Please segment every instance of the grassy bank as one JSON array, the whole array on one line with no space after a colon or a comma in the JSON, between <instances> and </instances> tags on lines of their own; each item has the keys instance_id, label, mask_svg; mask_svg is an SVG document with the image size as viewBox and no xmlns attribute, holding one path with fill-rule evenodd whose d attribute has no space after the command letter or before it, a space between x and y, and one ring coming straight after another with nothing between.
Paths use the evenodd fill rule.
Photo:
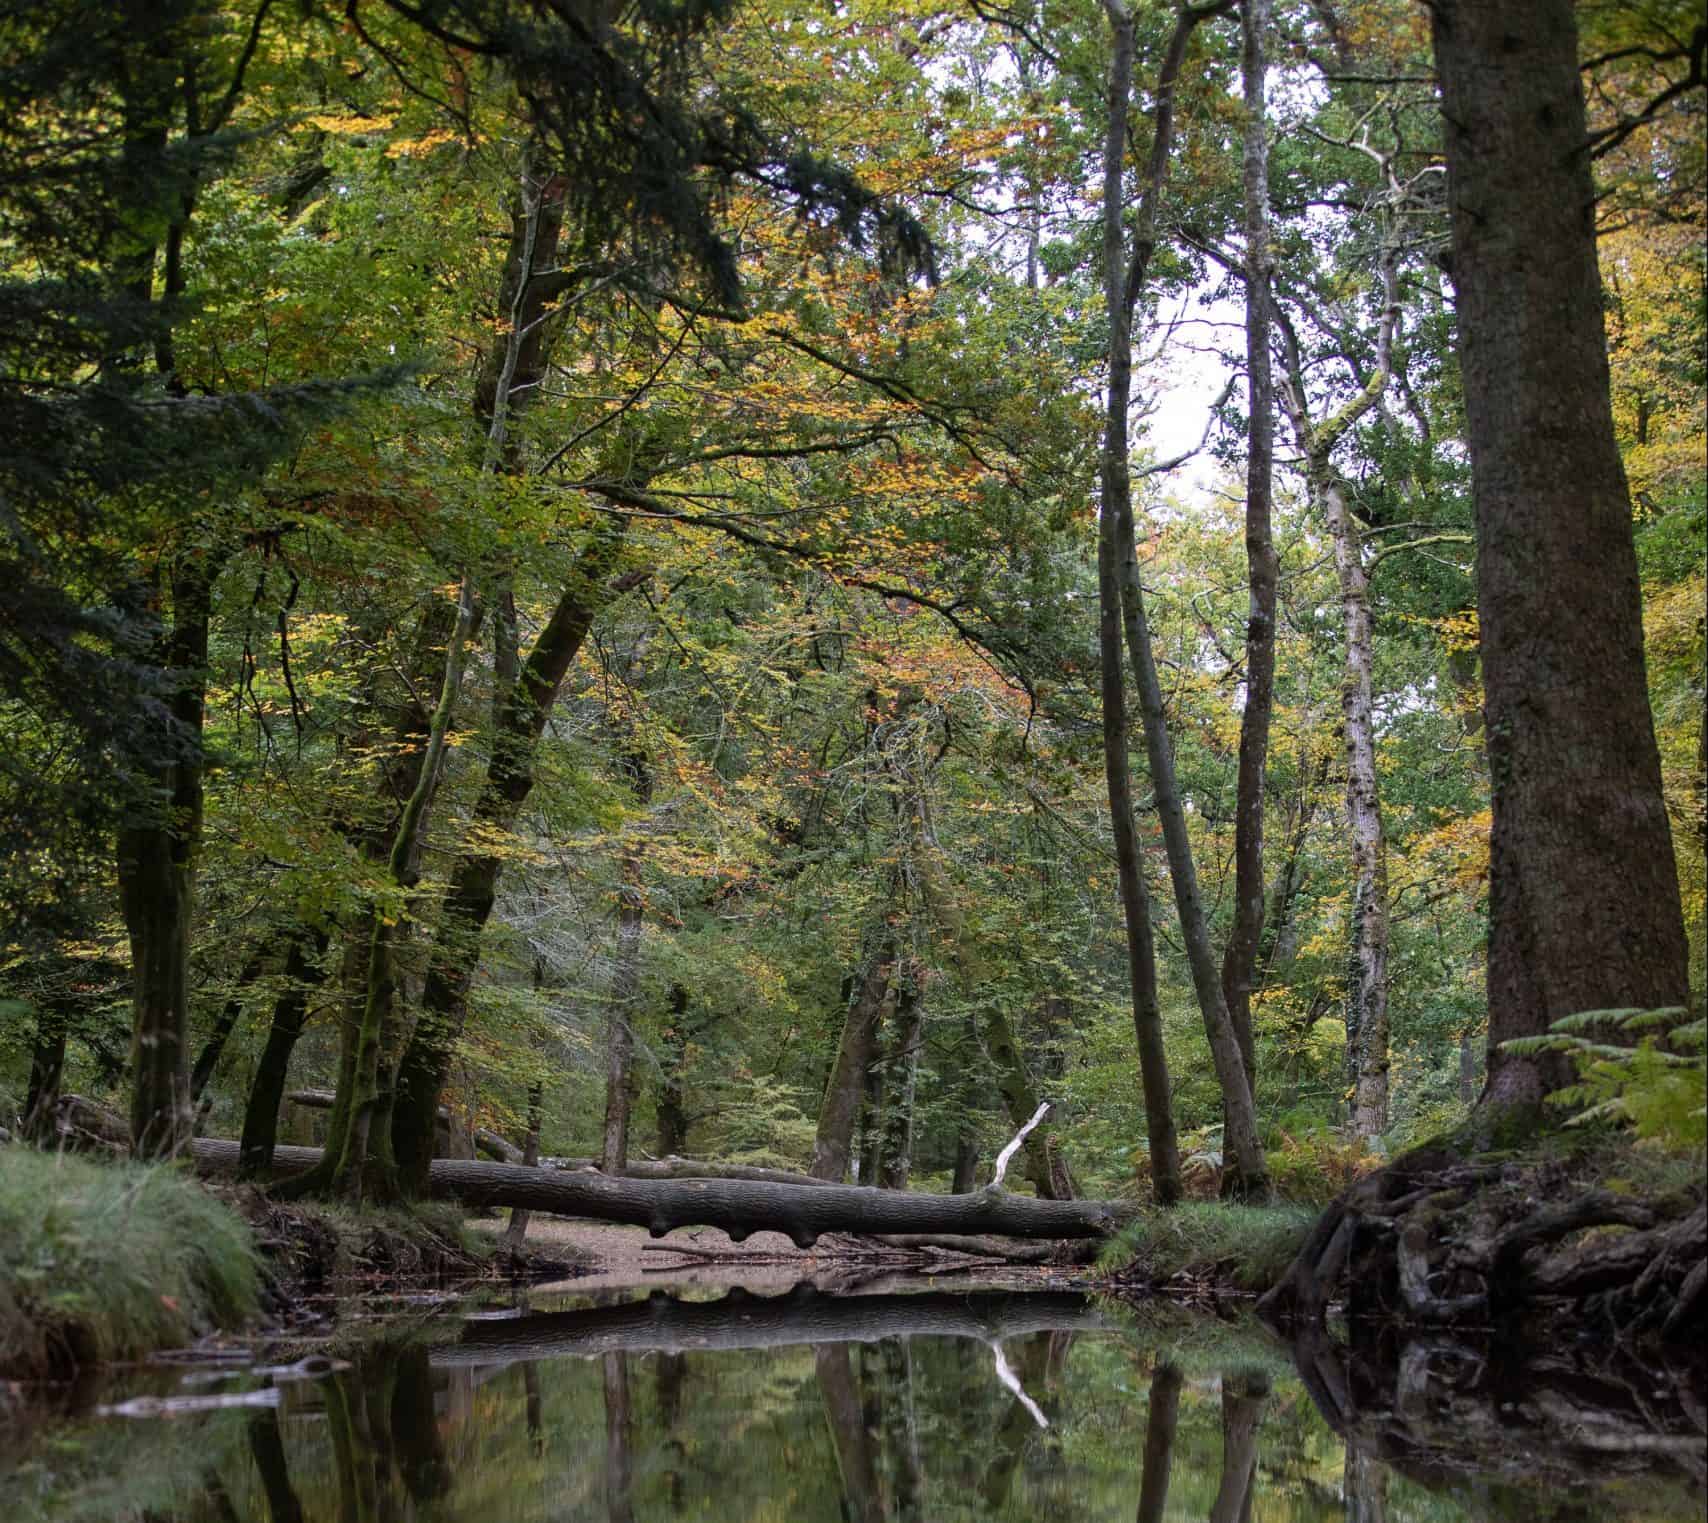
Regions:
<instances>
[{"instance_id":1,"label":"grassy bank","mask_svg":"<svg viewBox=\"0 0 1708 1523\"><path fill-rule=\"evenodd\" d=\"M1119 1285L1160 1286L1198 1281L1257 1294L1277 1282L1292 1262L1320 1211L1310 1204L1252 1207L1214 1202L1187 1202L1168 1209L1148 1209L1113 1238L1100 1257L1099 1266Z\"/></svg>"},{"instance_id":2,"label":"grassy bank","mask_svg":"<svg viewBox=\"0 0 1708 1523\"><path fill-rule=\"evenodd\" d=\"M81 1364L134 1358L151 1350L181 1345L208 1331L240 1326L256 1314L261 1278L258 1256L247 1223L192 1178L172 1168L109 1163L11 1145L0 1152L0 1375L43 1378Z\"/></svg>"}]
</instances>

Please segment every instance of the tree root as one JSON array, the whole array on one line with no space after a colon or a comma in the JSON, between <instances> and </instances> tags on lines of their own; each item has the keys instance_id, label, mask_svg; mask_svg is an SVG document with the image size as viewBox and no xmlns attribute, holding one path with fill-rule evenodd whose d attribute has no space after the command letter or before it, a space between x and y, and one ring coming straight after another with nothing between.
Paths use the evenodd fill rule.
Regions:
<instances>
[{"instance_id":1,"label":"tree root","mask_svg":"<svg viewBox=\"0 0 1708 1523\"><path fill-rule=\"evenodd\" d=\"M1319 1327L1330 1304L1342 1304L1351 1320L1414 1328L1500 1328L1518 1337L1526 1324L1572 1327L1611 1342L1682 1341L1708 1332L1708 1211L1699 1200L1646 1201L1600 1189L1558 1198L1572 1181L1544 1167L1527 1171L1513 1165L1469 1166L1434 1159L1398 1163L1361 1181L1326 1210L1282 1280L1258 1303L1261 1316L1285 1330Z\"/></svg>"}]
</instances>

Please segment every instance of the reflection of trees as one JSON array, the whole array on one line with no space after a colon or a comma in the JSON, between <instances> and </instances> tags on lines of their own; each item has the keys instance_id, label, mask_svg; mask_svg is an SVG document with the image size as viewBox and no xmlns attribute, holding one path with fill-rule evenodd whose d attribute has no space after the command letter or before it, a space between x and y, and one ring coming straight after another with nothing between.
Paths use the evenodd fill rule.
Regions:
<instances>
[{"instance_id":1,"label":"reflection of trees","mask_svg":"<svg viewBox=\"0 0 1708 1523\"><path fill-rule=\"evenodd\" d=\"M682 1391L687 1372L687 1355L679 1353L662 1353L654 1358L655 1390L660 1425L664 1431L670 1462L665 1473L667 1497L672 1511L680 1514L685 1508L684 1468L687 1461L687 1449L678 1430L682 1408Z\"/></svg>"},{"instance_id":2,"label":"reflection of trees","mask_svg":"<svg viewBox=\"0 0 1708 1523\"><path fill-rule=\"evenodd\" d=\"M996 1432L995 1455L987 1471L980 1491L987 1508L994 1513L1004 1506L1010 1493L1014 1474L1029 1443L1039 1430L1035 1419L1021 1402L1010 1399ZM1043 1395L1051 1384L1049 1379L1055 1334L1041 1331L1017 1342L1021 1348L1014 1372L1024 1391ZM1064 1347L1056 1359L1066 1356Z\"/></svg>"},{"instance_id":3,"label":"reflection of trees","mask_svg":"<svg viewBox=\"0 0 1708 1523\"><path fill-rule=\"evenodd\" d=\"M1224 1376L1222 1384L1222 1473L1217 1495L1210 1514L1211 1523L1249 1523L1257 1455L1257 1434L1269 1388L1268 1378L1257 1371Z\"/></svg>"},{"instance_id":4,"label":"reflection of trees","mask_svg":"<svg viewBox=\"0 0 1708 1523\"><path fill-rule=\"evenodd\" d=\"M830 1429L840 1475L846 1517L854 1523L887 1523L878 1477L872 1437L867 1427L863 1404L855 1379L848 1347L840 1344L815 1347L815 1367L826 1419Z\"/></svg>"},{"instance_id":5,"label":"reflection of trees","mask_svg":"<svg viewBox=\"0 0 1708 1523\"><path fill-rule=\"evenodd\" d=\"M249 1419L247 1426L248 1447L263 1487L270 1523L304 1523L301 1504L291 1484L276 1409L264 1407Z\"/></svg>"},{"instance_id":6,"label":"reflection of trees","mask_svg":"<svg viewBox=\"0 0 1708 1523\"><path fill-rule=\"evenodd\" d=\"M1609 1499L1592 1488L1639 1473L1652 1488L1667 1485L1664 1466L1671 1464L1682 1492L1699 1489L1708 1473L1690 1375L1604 1357L1580 1360L1569 1351L1472 1346L1443 1334L1404 1339L1368 1337L1352 1348L1318 1331L1294 1345L1293 1357L1314 1404L1348 1448L1345 1475L1348 1523L1384 1523L1386 1471L1389 1467L1430 1489L1454 1496L1476 1516L1527 1517L1539 1523L1585 1523L1608 1516Z\"/></svg>"},{"instance_id":7,"label":"reflection of trees","mask_svg":"<svg viewBox=\"0 0 1708 1523\"><path fill-rule=\"evenodd\" d=\"M607 1511L610 1523L633 1523L632 1492L632 1469L630 1447L631 1410L627 1355L621 1351L602 1355L602 1370L606 1424L606 1458L605 1481Z\"/></svg>"},{"instance_id":8,"label":"reflection of trees","mask_svg":"<svg viewBox=\"0 0 1708 1523\"><path fill-rule=\"evenodd\" d=\"M1181 1370L1171 1363L1160 1361L1153 1368L1148 1400L1146 1429L1137 1523L1161 1523L1167 1502L1182 1380Z\"/></svg>"}]
</instances>

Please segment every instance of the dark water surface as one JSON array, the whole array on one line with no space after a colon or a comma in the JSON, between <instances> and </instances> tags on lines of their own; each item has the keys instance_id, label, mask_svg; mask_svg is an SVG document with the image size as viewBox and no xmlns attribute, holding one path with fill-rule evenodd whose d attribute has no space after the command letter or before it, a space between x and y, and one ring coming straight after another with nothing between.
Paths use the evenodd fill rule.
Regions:
<instances>
[{"instance_id":1,"label":"dark water surface","mask_svg":"<svg viewBox=\"0 0 1708 1523\"><path fill-rule=\"evenodd\" d=\"M1572 1461L1511 1446L1486 1470L1384 1441L1397 1470L1342 1442L1324 1414L1340 1375L1314 1365L1309 1386L1275 1344L1206 1317L1162 1310L1132 1318L1069 1294L985 1295L936 1291L910 1296L732 1296L694 1303L657 1298L597 1308L559 1297L457 1317L391 1319L367 1342L340 1341L336 1370L168 1369L99 1393L105 1410L0 1431L0 1518L193 1523L345 1523L717 1520L733 1523L957 1523L966 1520L1428 1523L1465 1519L1683 1520L1703 1517L1702 1456L1676 1437L1639 1456L1590 1432ZM1452 1411L1417 1382L1406 1400Z\"/></svg>"}]
</instances>

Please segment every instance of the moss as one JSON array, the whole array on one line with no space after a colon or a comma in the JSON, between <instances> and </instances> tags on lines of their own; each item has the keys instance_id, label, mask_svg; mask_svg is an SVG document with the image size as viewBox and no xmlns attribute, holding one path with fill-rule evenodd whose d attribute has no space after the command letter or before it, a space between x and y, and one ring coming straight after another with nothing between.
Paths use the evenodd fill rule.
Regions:
<instances>
[{"instance_id":1,"label":"moss","mask_svg":"<svg viewBox=\"0 0 1708 1523\"><path fill-rule=\"evenodd\" d=\"M1172 1208L1147 1208L1104 1248L1099 1265L1120 1281L1162 1282L1178 1275L1202 1276L1244 1291L1261 1292L1277 1282L1295 1257L1318 1214L1313 1207L1292 1205L1255 1207L1215 1202L1188 1202Z\"/></svg>"},{"instance_id":2,"label":"moss","mask_svg":"<svg viewBox=\"0 0 1708 1523\"><path fill-rule=\"evenodd\" d=\"M238 1327L256 1313L260 1280L257 1256L248 1227L232 1210L174 1167L112 1163L12 1146L0 1153L0 1373L39 1377L87 1363L133 1358L155 1349L181 1345L210 1330Z\"/></svg>"}]
</instances>

